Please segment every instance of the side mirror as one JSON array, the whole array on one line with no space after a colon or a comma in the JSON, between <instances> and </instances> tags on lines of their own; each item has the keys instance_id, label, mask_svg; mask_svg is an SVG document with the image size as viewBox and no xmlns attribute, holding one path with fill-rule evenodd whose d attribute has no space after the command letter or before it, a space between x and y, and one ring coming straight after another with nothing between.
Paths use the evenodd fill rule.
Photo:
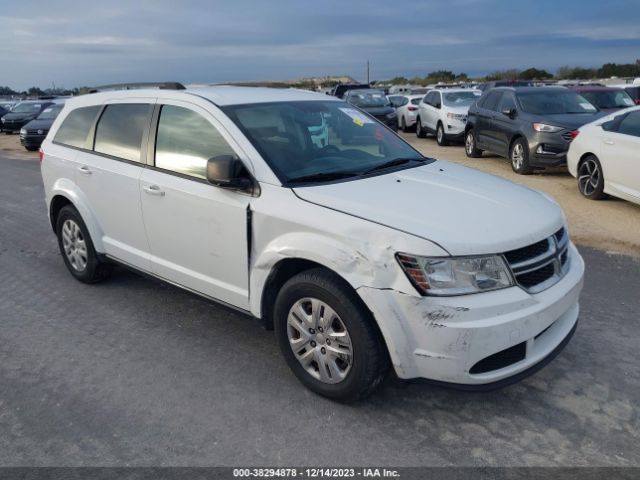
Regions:
<instances>
[{"instance_id":1,"label":"side mirror","mask_svg":"<svg viewBox=\"0 0 640 480\"><path fill-rule=\"evenodd\" d=\"M504 115L512 119L515 118L516 114L516 110L514 109L505 109L501 111Z\"/></svg>"},{"instance_id":2,"label":"side mirror","mask_svg":"<svg viewBox=\"0 0 640 480\"><path fill-rule=\"evenodd\" d=\"M615 120L610 120L606 122L604 122L601 126L601 128L605 131L613 131L615 126Z\"/></svg>"},{"instance_id":3,"label":"side mirror","mask_svg":"<svg viewBox=\"0 0 640 480\"><path fill-rule=\"evenodd\" d=\"M238 189L242 190L250 188L253 183L249 177L244 166L241 161L234 156L230 155L221 155L211 158L207 161L206 176L208 182L223 188Z\"/></svg>"}]
</instances>

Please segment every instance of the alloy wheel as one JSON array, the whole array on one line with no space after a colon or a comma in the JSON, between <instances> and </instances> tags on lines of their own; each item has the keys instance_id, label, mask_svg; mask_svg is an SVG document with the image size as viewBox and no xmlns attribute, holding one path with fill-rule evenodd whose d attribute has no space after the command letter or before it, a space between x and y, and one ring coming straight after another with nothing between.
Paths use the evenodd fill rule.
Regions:
<instances>
[{"instance_id":1,"label":"alloy wheel","mask_svg":"<svg viewBox=\"0 0 640 480\"><path fill-rule=\"evenodd\" d=\"M465 139L465 143L466 151L468 155L472 155L475 149L475 141L472 132L468 132Z\"/></svg>"},{"instance_id":2,"label":"alloy wheel","mask_svg":"<svg viewBox=\"0 0 640 480\"><path fill-rule=\"evenodd\" d=\"M511 158L513 166L515 170L521 170L524 162L524 149L521 143L516 143L513 148Z\"/></svg>"},{"instance_id":3,"label":"alloy wheel","mask_svg":"<svg viewBox=\"0 0 640 480\"><path fill-rule=\"evenodd\" d=\"M444 134L443 128L440 124L440 126L438 126L436 134L437 134L437 140L439 144L441 144L443 140Z\"/></svg>"},{"instance_id":4,"label":"alloy wheel","mask_svg":"<svg viewBox=\"0 0 640 480\"><path fill-rule=\"evenodd\" d=\"M348 375L353 363L353 349L351 339L344 323L338 314L327 303L315 298L303 298L294 303L289 312L287 319L287 333L290 346L296 358L305 370L314 378L324 383L333 384L343 381Z\"/></svg>"},{"instance_id":5,"label":"alloy wheel","mask_svg":"<svg viewBox=\"0 0 640 480\"><path fill-rule=\"evenodd\" d=\"M595 160L591 158L587 158L581 165L578 172L578 183L580 191L586 196L591 196L595 191L598 185L600 178L600 170Z\"/></svg>"},{"instance_id":6,"label":"alloy wheel","mask_svg":"<svg viewBox=\"0 0 640 480\"><path fill-rule=\"evenodd\" d=\"M62 229L62 240L64 251L68 261L76 271L81 272L86 269L88 258L87 247L81 230L77 223L70 219L64 221Z\"/></svg>"}]
</instances>

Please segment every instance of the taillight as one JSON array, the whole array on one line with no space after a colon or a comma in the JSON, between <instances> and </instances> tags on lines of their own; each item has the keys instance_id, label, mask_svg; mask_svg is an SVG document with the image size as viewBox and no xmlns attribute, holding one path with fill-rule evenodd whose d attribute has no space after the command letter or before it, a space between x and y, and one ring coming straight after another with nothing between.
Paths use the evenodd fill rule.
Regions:
<instances>
[{"instance_id":1,"label":"taillight","mask_svg":"<svg viewBox=\"0 0 640 480\"><path fill-rule=\"evenodd\" d=\"M414 111L418 110L418 108L414 106L409 106L407 107L409 111Z\"/></svg>"},{"instance_id":2,"label":"taillight","mask_svg":"<svg viewBox=\"0 0 640 480\"><path fill-rule=\"evenodd\" d=\"M636 105L640 105L640 98L639 98L635 100L635 103Z\"/></svg>"},{"instance_id":3,"label":"taillight","mask_svg":"<svg viewBox=\"0 0 640 480\"><path fill-rule=\"evenodd\" d=\"M43 160L44 153L42 148L40 148L39 151L39 161L42 162Z\"/></svg>"},{"instance_id":4,"label":"taillight","mask_svg":"<svg viewBox=\"0 0 640 480\"><path fill-rule=\"evenodd\" d=\"M573 130L575 131L570 131L569 134L572 141L574 139L579 135L580 131L578 130Z\"/></svg>"}]
</instances>

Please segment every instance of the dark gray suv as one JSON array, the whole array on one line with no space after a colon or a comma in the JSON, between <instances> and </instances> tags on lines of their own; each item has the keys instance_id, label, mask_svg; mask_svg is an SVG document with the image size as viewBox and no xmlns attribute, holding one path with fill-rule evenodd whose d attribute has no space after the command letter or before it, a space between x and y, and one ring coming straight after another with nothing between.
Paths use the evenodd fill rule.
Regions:
<instances>
[{"instance_id":1,"label":"dark gray suv","mask_svg":"<svg viewBox=\"0 0 640 480\"><path fill-rule=\"evenodd\" d=\"M533 169L564 165L566 161L566 154L578 128L606 114L599 110L579 94L563 87L498 87L488 91L470 107L465 132L465 150L468 157L479 157L485 149L510 159L513 170L519 174L531 174Z\"/></svg>"}]
</instances>

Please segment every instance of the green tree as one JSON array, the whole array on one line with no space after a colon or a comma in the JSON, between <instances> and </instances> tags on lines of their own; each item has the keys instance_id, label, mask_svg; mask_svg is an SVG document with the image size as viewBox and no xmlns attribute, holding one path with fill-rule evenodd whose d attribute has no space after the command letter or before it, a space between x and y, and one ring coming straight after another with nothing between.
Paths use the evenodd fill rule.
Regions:
<instances>
[{"instance_id":1,"label":"green tree","mask_svg":"<svg viewBox=\"0 0 640 480\"><path fill-rule=\"evenodd\" d=\"M519 78L520 72L518 69L509 69L505 70L501 70L493 72L486 76L486 81L503 80L515 80Z\"/></svg>"},{"instance_id":2,"label":"green tree","mask_svg":"<svg viewBox=\"0 0 640 480\"><path fill-rule=\"evenodd\" d=\"M523 71L519 73L519 78L523 80L541 80L553 78L553 75L544 69L540 70L532 67Z\"/></svg>"}]
</instances>

